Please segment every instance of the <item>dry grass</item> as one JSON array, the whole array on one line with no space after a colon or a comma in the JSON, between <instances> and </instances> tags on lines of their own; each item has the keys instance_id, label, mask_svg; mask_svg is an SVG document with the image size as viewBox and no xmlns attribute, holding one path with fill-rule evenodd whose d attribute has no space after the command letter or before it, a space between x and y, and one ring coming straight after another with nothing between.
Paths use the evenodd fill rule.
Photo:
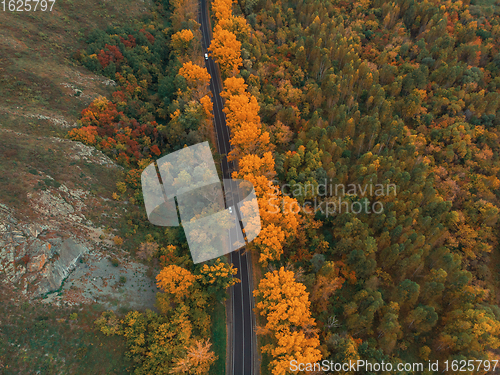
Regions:
<instances>
[{"instance_id":1,"label":"dry grass","mask_svg":"<svg viewBox=\"0 0 500 375\"><path fill-rule=\"evenodd\" d=\"M129 374L130 361L125 356L125 343L121 337L107 337L96 331L92 322L100 315L100 309L98 305L90 306L83 308L64 308L37 302L29 302L20 300L14 291L1 287L0 292L2 302L0 306L0 373L5 375L42 374L52 375L61 374Z\"/></svg>"}]
</instances>

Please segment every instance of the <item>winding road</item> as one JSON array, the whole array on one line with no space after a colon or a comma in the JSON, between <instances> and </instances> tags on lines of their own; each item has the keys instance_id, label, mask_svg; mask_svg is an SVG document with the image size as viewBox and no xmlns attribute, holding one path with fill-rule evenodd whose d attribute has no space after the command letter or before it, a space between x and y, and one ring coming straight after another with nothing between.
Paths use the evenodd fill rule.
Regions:
<instances>
[{"instance_id":1,"label":"winding road","mask_svg":"<svg viewBox=\"0 0 500 375\"><path fill-rule=\"evenodd\" d=\"M242 281L231 288L231 315L228 320L230 333L230 337L228 341L230 357L227 375L256 375L258 371L255 365L254 356L256 352L256 339L254 327L254 321L250 255L245 254L243 248L230 254L231 261L238 271L236 277ZM213 95L213 103L214 121L219 152L223 157L221 161L223 179L230 179L231 173L234 169L234 164L228 161L226 156L231 149L230 140L230 133L223 110L223 100L220 95L222 84L219 68L210 57L206 62L206 67L211 77L210 88ZM200 0L200 20L202 36L202 44L203 52L206 53L212 37L207 0Z\"/></svg>"}]
</instances>

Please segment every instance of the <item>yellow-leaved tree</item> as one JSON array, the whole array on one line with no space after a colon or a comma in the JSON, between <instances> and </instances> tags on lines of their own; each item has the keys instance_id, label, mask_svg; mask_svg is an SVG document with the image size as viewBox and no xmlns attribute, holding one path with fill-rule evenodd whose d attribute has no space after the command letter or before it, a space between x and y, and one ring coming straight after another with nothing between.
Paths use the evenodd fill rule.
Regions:
<instances>
[{"instance_id":1,"label":"yellow-leaved tree","mask_svg":"<svg viewBox=\"0 0 500 375\"><path fill-rule=\"evenodd\" d=\"M171 44L172 48L178 55L185 54L191 46L191 41L193 40L194 36L193 32L188 29L184 29L172 35L171 40Z\"/></svg>"},{"instance_id":2,"label":"yellow-leaved tree","mask_svg":"<svg viewBox=\"0 0 500 375\"><path fill-rule=\"evenodd\" d=\"M237 274L237 269L230 264L221 261L219 257L212 265L204 264L199 271L199 275L196 276L198 281L207 291L210 295L214 295L216 299L221 301L226 298L226 289L241 281L233 276Z\"/></svg>"}]
</instances>

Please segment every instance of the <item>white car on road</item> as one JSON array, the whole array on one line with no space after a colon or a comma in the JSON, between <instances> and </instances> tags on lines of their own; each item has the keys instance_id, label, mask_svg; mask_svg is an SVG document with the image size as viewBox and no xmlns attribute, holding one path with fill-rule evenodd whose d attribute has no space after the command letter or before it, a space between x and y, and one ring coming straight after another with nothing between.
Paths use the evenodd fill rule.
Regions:
<instances>
[{"instance_id":1,"label":"white car on road","mask_svg":"<svg viewBox=\"0 0 500 375\"><path fill-rule=\"evenodd\" d=\"M204 55L205 60L208 60L208 55L206 52Z\"/></svg>"}]
</instances>

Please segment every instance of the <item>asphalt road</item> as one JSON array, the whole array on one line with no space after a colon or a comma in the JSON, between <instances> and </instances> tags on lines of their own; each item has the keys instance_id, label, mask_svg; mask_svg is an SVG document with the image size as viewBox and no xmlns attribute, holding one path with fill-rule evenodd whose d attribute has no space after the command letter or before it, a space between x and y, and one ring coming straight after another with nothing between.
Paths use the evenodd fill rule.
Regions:
<instances>
[{"instance_id":1,"label":"asphalt road","mask_svg":"<svg viewBox=\"0 0 500 375\"><path fill-rule=\"evenodd\" d=\"M249 255L244 254L244 248L231 253L231 261L238 270L236 277L242 281L231 288L232 312L232 340L228 341L232 344L232 367L230 375L251 375L255 373L253 357L255 345L255 333L253 327L253 297L251 291ZM214 61L210 58L205 61L207 70L211 76L210 88L213 95L213 104L214 120L219 151L224 156L221 161L223 179L229 179L234 167L233 162L228 162L226 156L231 149L230 140L230 131L226 124L225 115L223 111L223 101L220 95L222 88L222 83L218 68ZM208 11L206 0L200 0L200 19L203 49L205 54L210 43L212 33L210 27Z\"/></svg>"}]
</instances>

